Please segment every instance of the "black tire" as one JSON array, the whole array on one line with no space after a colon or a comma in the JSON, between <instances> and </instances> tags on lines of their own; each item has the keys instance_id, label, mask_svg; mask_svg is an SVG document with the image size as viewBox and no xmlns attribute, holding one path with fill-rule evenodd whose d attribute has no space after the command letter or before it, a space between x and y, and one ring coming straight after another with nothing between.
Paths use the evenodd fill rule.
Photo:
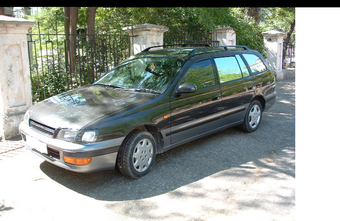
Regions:
<instances>
[{"instance_id":1,"label":"black tire","mask_svg":"<svg viewBox=\"0 0 340 221\"><path fill-rule=\"evenodd\" d=\"M147 174L150 170L155 161L156 151L156 143L154 138L150 132L144 131L136 131L127 139L121 147L118 153L117 160L117 165L122 174L127 177L136 179L141 177Z\"/></svg>"},{"instance_id":2,"label":"black tire","mask_svg":"<svg viewBox=\"0 0 340 221\"><path fill-rule=\"evenodd\" d=\"M240 129L246 132L251 133L257 130L260 125L262 118L262 104L257 100L253 100L255 101L252 101L247 110L246 113L244 120L244 122L240 125Z\"/></svg>"}]
</instances>

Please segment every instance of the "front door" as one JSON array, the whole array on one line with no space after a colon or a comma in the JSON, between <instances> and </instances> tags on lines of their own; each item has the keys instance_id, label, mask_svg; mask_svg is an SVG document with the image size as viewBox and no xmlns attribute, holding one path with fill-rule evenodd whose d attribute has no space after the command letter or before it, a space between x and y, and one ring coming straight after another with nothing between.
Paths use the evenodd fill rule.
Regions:
<instances>
[{"instance_id":1,"label":"front door","mask_svg":"<svg viewBox=\"0 0 340 221\"><path fill-rule=\"evenodd\" d=\"M220 88L215 77L213 64L211 58L198 61L191 64L177 85L179 86L185 83L197 85L197 91L192 93L188 93L172 96L170 104L171 108L171 143L173 144L181 142L182 143L199 136L212 130L219 126L220 113L221 103L221 97Z\"/></svg>"}]
</instances>

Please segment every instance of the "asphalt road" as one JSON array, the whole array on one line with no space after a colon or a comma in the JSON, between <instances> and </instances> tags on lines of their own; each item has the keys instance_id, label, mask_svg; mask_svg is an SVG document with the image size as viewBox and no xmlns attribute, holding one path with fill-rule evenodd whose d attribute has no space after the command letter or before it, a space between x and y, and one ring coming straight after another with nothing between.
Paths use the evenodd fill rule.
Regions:
<instances>
[{"instance_id":1,"label":"asphalt road","mask_svg":"<svg viewBox=\"0 0 340 221\"><path fill-rule=\"evenodd\" d=\"M278 96L274 107L263 115L261 126L255 133L247 134L235 128L230 128L204 138L188 143L157 156L155 165L150 173L141 179L133 180L123 177L118 171L83 174L67 171L45 162L41 159L23 148L17 148L12 151L0 154L0 216L2 221L9 220L89 220L198 220L262 220L295 220L295 80L278 81L277 88Z\"/></svg>"}]
</instances>

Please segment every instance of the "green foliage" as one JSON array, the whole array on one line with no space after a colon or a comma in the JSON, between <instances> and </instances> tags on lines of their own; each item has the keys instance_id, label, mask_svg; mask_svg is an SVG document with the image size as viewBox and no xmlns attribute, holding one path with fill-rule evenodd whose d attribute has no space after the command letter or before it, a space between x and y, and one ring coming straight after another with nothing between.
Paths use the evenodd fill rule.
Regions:
<instances>
[{"instance_id":1,"label":"green foliage","mask_svg":"<svg viewBox=\"0 0 340 221\"><path fill-rule=\"evenodd\" d=\"M34 20L38 23L40 24L40 33L47 34L64 33L64 23L65 15L64 17L63 7L43 7L43 8L40 13L29 16L28 15L28 19ZM34 34L38 34L39 32L38 25L37 25L32 28L32 33Z\"/></svg>"},{"instance_id":2,"label":"green foliage","mask_svg":"<svg viewBox=\"0 0 340 221\"><path fill-rule=\"evenodd\" d=\"M260 25L255 22L254 18L251 17L246 14L244 8L232 8L232 13L235 19L234 21L235 21L231 26L235 31L236 32L237 40L237 44L241 45L245 45L252 49L259 51L261 54L265 55L265 48L262 34L263 30Z\"/></svg>"},{"instance_id":3,"label":"green foliage","mask_svg":"<svg viewBox=\"0 0 340 221\"><path fill-rule=\"evenodd\" d=\"M276 7L271 7L269 8L263 8L261 15L261 20L266 21L264 22L263 22L262 26L265 31L268 31L273 29L278 30L283 32L287 32L292 21L295 17L295 8L293 7L286 7L282 8Z\"/></svg>"},{"instance_id":4,"label":"green foliage","mask_svg":"<svg viewBox=\"0 0 340 221\"><path fill-rule=\"evenodd\" d=\"M100 74L106 72L122 60L127 58L129 49L129 40L127 34L123 36L117 35L97 35L92 45L86 40L86 36L82 35L78 35L76 39L77 47L76 52L77 52L75 72L70 73L70 64L66 57L65 48L67 42L65 36L60 34L56 35L50 34L48 35L31 35L32 41L29 42L31 76L32 94L33 101L40 101L51 96L92 82L98 78Z\"/></svg>"},{"instance_id":5,"label":"green foliage","mask_svg":"<svg viewBox=\"0 0 340 221\"><path fill-rule=\"evenodd\" d=\"M31 76L32 88L32 98L33 102L38 101L40 101L46 98L62 92L67 91L67 83L66 70L57 70L53 69L55 70L50 70L42 71L35 73Z\"/></svg>"},{"instance_id":6,"label":"green foliage","mask_svg":"<svg viewBox=\"0 0 340 221\"><path fill-rule=\"evenodd\" d=\"M265 21L261 23L261 27L263 31L276 30L281 31L287 33L293 20L295 17L295 8L293 7L287 7L281 8L275 7L272 7L268 8L263 8L261 15L261 20ZM292 41L296 40L295 39L295 31L294 31L292 36L291 37Z\"/></svg>"},{"instance_id":7,"label":"green foliage","mask_svg":"<svg viewBox=\"0 0 340 221\"><path fill-rule=\"evenodd\" d=\"M123 27L125 27L131 25L130 19L129 16L130 13L124 8L115 8L99 7L97 10L96 15L96 19L95 24L97 33L101 33L103 34L110 33L112 34L121 32Z\"/></svg>"},{"instance_id":8,"label":"green foliage","mask_svg":"<svg viewBox=\"0 0 340 221\"><path fill-rule=\"evenodd\" d=\"M198 33L206 33L213 30L219 26L225 26L233 28L236 32L237 36L237 44L243 44L262 53L264 52L264 46L262 33L263 29L244 13L244 8L212 7L214 8L186 7L134 7L130 8L114 7L98 7L96 15L96 28L97 34L105 33L114 33L121 32L122 27L145 23L149 23L168 26L170 32L176 33L183 32L188 32L194 30ZM41 33L64 33L64 21L65 17L63 11L63 7L44 7L41 13L32 16L32 18L40 23ZM86 17L87 7L80 7L79 11L78 28L86 28ZM281 18L285 14L281 14L270 7L266 12L265 16L272 19L275 14ZM38 33L37 26L33 29L33 33Z\"/></svg>"}]
</instances>

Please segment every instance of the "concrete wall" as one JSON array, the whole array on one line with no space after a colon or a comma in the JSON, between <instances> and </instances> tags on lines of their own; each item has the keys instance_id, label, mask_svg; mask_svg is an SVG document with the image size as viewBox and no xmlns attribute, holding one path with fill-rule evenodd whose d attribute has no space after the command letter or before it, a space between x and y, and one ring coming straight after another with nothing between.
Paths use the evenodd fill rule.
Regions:
<instances>
[{"instance_id":1,"label":"concrete wall","mask_svg":"<svg viewBox=\"0 0 340 221\"><path fill-rule=\"evenodd\" d=\"M235 31L231 28L225 27L217 27L215 31L216 41L219 41L219 46L236 45L236 35Z\"/></svg>"},{"instance_id":2,"label":"concrete wall","mask_svg":"<svg viewBox=\"0 0 340 221\"><path fill-rule=\"evenodd\" d=\"M269 64L272 68L277 74L277 78L280 80L284 78L283 75L282 67L283 49L283 39L285 35L285 33L279 31L273 30L269 31L263 33L265 45L267 49L267 60Z\"/></svg>"},{"instance_id":3,"label":"concrete wall","mask_svg":"<svg viewBox=\"0 0 340 221\"><path fill-rule=\"evenodd\" d=\"M130 54L132 55L136 54L140 52L148 47L158 45L163 45L163 36L166 31L168 31L169 27L157 25L146 23L145 24L141 24L133 26L124 27L123 30L129 33L130 37L131 35L130 42L131 47L130 50Z\"/></svg>"}]
</instances>

